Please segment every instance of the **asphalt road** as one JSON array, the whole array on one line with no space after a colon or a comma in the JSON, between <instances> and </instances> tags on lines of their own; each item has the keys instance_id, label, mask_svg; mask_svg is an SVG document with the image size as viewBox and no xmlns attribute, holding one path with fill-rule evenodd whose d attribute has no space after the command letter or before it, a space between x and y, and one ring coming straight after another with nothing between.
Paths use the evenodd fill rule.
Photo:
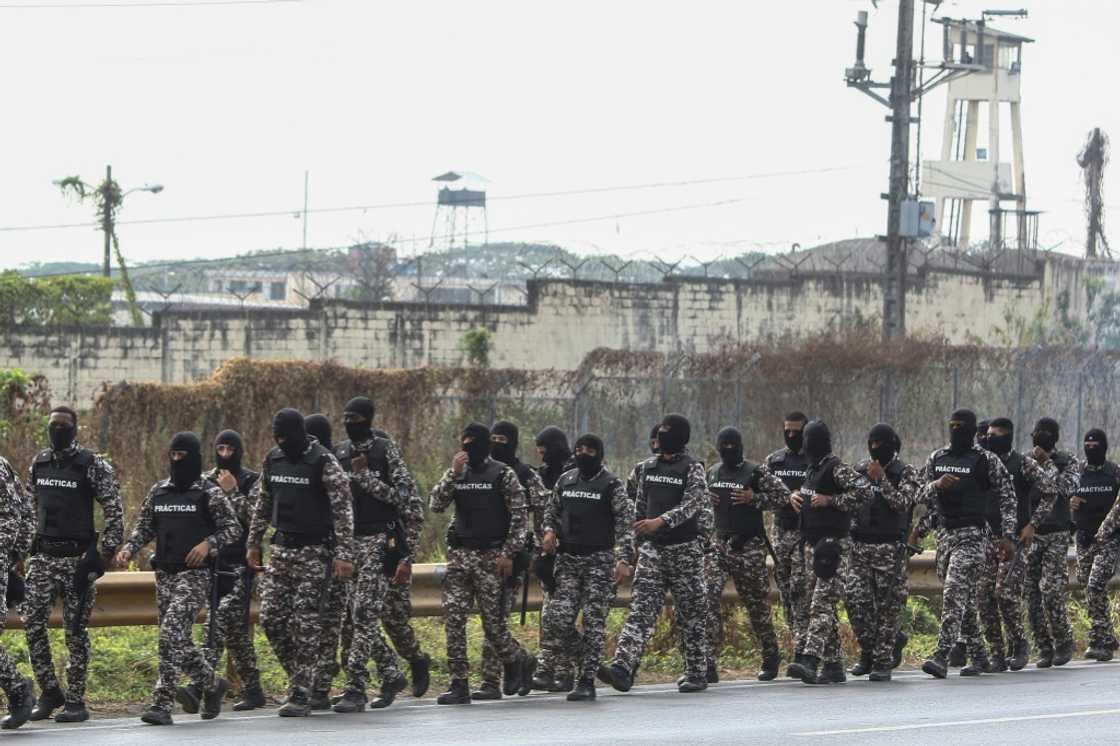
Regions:
<instances>
[{"instance_id":1,"label":"asphalt road","mask_svg":"<svg viewBox=\"0 0 1120 746\"><path fill-rule=\"evenodd\" d=\"M126 745L207 741L238 746L253 744L340 744L374 740L391 744L575 744L662 743L857 744L894 742L907 744L996 743L1065 744L1073 742L1108 742L1120 737L1120 664L1074 663L1058 669L1026 669L1021 672L937 681L919 672L899 672L889 685L851 679L845 684L812 688L793 681L721 683L700 694L681 695L671 686L641 686L624 695L602 687L595 703L568 703L559 695L538 694L458 707L437 706L432 700L402 700L388 710L351 715L317 714L305 719L281 719L271 710L238 715L229 711L210 723L177 713L174 727L149 727L136 719L94 720L78 725L30 724L0 737L35 742Z\"/></svg>"}]
</instances>

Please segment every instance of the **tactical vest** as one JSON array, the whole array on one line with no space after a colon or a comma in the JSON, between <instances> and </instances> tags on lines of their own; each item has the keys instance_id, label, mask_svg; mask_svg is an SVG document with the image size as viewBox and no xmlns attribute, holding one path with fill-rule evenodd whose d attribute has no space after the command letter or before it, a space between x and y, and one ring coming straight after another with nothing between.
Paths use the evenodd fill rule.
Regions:
<instances>
[{"instance_id":1,"label":"tactical vest","mask_svg":"<svg viewBox=\"0 0 1120 746\"><path fill-rule=\"evenodd\" d=\"M560 551L564 553L584 554L613 548L615 540L612 495L619 480L605 468L593 479L585 480L577 469L573 469L562 476L556 483L555 490L559 497Z\"/></svg>"},{"instance_id":2,"label":"tactical vest","mask_svg":"<svg viewBox=\"0 0 1120 746\"><path fill-rule=\"evenodd\" d=\"M1017 532L1021 531L1024 526L1029 522L1031 514L1031 486L1026 480L1023 473L1023 457L1019 452L1012 450L1005 461L1001 460L1011 476L1017 500L1016 514L1017 518ZM994 492L989 492L987 519L989 526L995 535L1001 536L1003 532L1002 527L1002 520L998 498Z\"/></svg>"},{"instance_id":3,"label":"tactical vest","mask_svg":"<svg viewBox=\"0 0 1120 746\"><path fill-rule=\"evenodd\" d=\"M1105 461L1101 468L1083 469L1076 495L1085 501L1079 509L1073 512L1078 531L1095 534L1111 509L1120 490L1120 469L1115 462Z\"/></svg>"},{"instance_id":4,"label":"tactical vest","mask_svg":"<svg viewBox=\"0 0 1120 746\"><path fill-rule=\"evenodd\" d=\"M1043 520L1038 528L1037 533L1043 535L1056 533L1069 530L1072 522L1068 496L1055 484L1055 488L1058 492L1053 509ZM1059 478L1061 473L1071 464L1069 457L1061 453L1056 453L1051 457L1056 468L1055 481ZM1036 486L1032 485L1030 495L1031 513L1037 508L1042 499L1042 493Z\"/></svg>"},{"instance_id":5,"label":"tactical vest","mask_svg":"<svg viewBox=\"0 0 1120 746\"><path fill-rule=\"evenodd\" d=\"M356 480L350 479L354 510L354 535L365 536L383 533L388 530L389 524L398 519L399 515L395 506L374 497ZM366 451L358 451L349 439L335 446L335 454L346 473L352 473L352 461L354 456L364 454L367 460L369 473L392 487L387 456L389 440L375 437L371 448Z\"/></svg>"},{"instance_id":6,"label":"tactical vest","mask_svg":"<svg viewBox=\"0 0 1120 746\"><path fill-rule=\"evenodd\" d=\"M79 449L74 455L56 465L52 460L52 451L48 450L38 454L33 465L34 488L37 498L37 533L47 537L87 542L92 539L95 530L93 508L96 489L88 477L88 470L94 459L94 454L86 449Z\"/></svg>"},{"instance_id":7,"label":"tactical vest","mask_svg":"<svg viewBox=\"0 0 1120 746\"><path fill-rule=\"evenodd\" d=\"M153 528L156 538L156 548L153 565L162 570L175 572L186 568L185 560L190 550L214 532L215 524L209 512L207 495L204 489L192 489L185 491L176 491L168 484L163 484L153 493L151 505L153 513Z\"/></svg>"},{"instance_id":8,"label":"tactical vest","mask_svg":"<svg viewBox=\"0 0 1120 746\"><path fill-rule=\"evenodd\" d=\"M730 468L723 464L712 468L708 475L708 490L719 498L715 511L715 524L717 535L721 538L740 537L748 539L755 538L762 535L764 530L762 512L756 504L746 505L737 505L733 503L731 494L732 490L756 489L758 482L758 465L745 461L736 468Z\"/></svg>"},{"instance_id":9,"label":"tactical vest","mask_svg":"<svg viewBox=\"0 0 1120 746\"><path fill-rule=\"evenodd\" d=\"M791 492L798 491L804 483L809 464L809 459L804 453L798 454L793 453L788 448L781 451L780 455L771 457L767 464L770 471L782 481ZM778 524L783 530L794 530L798 528L800 523L799 514L788 504L779 509L777 518Z\"/></svg>"},{"instance_id":10,"label":"tactical vest","mask_svg":"<svg viewBox=\"0 0 1120 746\"><path fill-rule=\"evenodd\" d=\"M882 485L871 482L872 497L863 504L855 517L855 524L852 533L854 540L865 543L891 543L904 540L909 528L909 510L900 512L892 509L882 493ZM897 489L900 483L904 468L903 463L895 457L884 470L886 477L892 486ZM865 476L869 473L866 465L856 470Z\"/></svg>"},{"instance_id":11,"label":"tactical vest","mask_svg":"<svg viewBox=\"0 0 1120 746\"><path fill-rule=\"evenodd\" d=\"M653 461L653 465L645 467L642 472L642 489L646 499L646 515L641 518L655 518L680 505L684 498L688 475L693 460L691 456L683 455L671 463L657 458ZM653 538L655 543L663 545L674 545L693 540L699 535L698 516L694 516L672 529L659 531Z\"/></svg>"},{"instance_id":12,"label":"tactical vest","mask_svg":"<svg viewBox=\"0 0 1120 746\"><path fill-rule=\"evenodd\" d=\"M221 548L219 552L223 565L232 564L244 564L246 560L248 531L248 525L242 524L238 539L234 542ZM239 492L248 498L260 475L255 471L242 468L236 476ZM216 477L207 481L217 485Z\"/></svg>"},{"instance_id":13,"label":"tactical vest","mask_svg":"<svg viewBox=\"0 0 1120 746\"><path fill-rule=\"evenodd\" d=\"M801 511L801 529L808 541L816 542L825 537L840 538L848 536L850 532L851 518L850 514L834 506L812 507L810 500L812 494L836 495L842 492L835 479L835 468L841 460L833 454L822 460L816 467L811 467L800 489L803 500Z\"/></svg>"},{"instance_id":14,"label":"tactical vest","mask_svg":"<svg viewBox=\"0 0 1120 746\"><path fill-rule=\"evenodd\" d=\"M263 478L273 501L272 523L278 531L302 536L304 541L321 539L326 542L333 530L333 521L330 500L322 484L322 471L329 457L328 451L316 442L309 449L299 460L293 463L279 447L273 448L267 456L267 467Z\"/></svg>"},{"instance_id":15,"label":"tactical vest","mask_svg":"<svg viewBox=\"0 0 1120 746\"><path fill-rule=\"evenodd\" d=\"M508 535L511 518L501 486L502 476L506 468L505 464L492 459L486 462L479 471L467 466L463 478L454 482L454 500L456 507L454 524L456 537L467 547L483 549L500 547Z\"/></svg>"},{"instance_id":16,"label":"tactical vest","mask_svg":"<svg viewBox=\"0 0 1120 746\"><path fill-rule=\"evenodd\" d=\"M971 450L959 455L952 454L945 448L931 461L931 473L934 480L949 473L960 480L950 489L945 491L936 490L943 528L954 529L965 527L983 527L987 510L987 492L991 485L986 456L981 451Z\"/></svg>"}]
</instances>

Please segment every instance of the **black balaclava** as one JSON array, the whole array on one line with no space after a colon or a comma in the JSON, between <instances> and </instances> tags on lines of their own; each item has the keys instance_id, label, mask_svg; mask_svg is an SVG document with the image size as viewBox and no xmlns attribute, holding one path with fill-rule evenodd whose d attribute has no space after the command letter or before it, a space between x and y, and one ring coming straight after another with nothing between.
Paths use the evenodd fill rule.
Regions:
<instances>
[{"instance_id":1,"label":"black balaclava","mask_svg":"<svg viewBox=\"0 0 1120 746\"><path fill-rule=\"evenodd\" d=\"M319 444L328 450L333 450L332 431L330 420L324 415L320 413L316 413L305 417L304 424L306 433L314 437L318 440Z\"/></svg>"},{"instance_id":2,"label":"black balaclava","mask_svg":"<svg viewBox=\"0 0 1120 746\"><path fill-rule=\"evenodd\" d=\"M284 437L285 441L278 445L288 459L294 461L302 455L307 446L307 437L304 419L300 411L290 408L284 408L275 414L273 420L273 432L274 438Z\"/></svg>"},{"instance_id":3,"label":"black balaclava","mask_svg":"<svg viewBox=\"0 0 1120 746\"><path fill-rule=\"evenodd\" d=\"M1056 446L1060 436L1060 428L1057 422L1053 418L1044 417L1039 419L1032 433L1032 443L1046 451L1053 451Z\"/></svg>"},{"instance_id":4,"label":"black balaclava","mask_svg":"<svg viewBox=\"0 0 1120 746\"><path fill-rule=\"evenodd\" d=\"M663 419L659 428L658 437L661 453L673 455L683 453L690 438L690 422L681 414L668 414Z\"/></svg>"},{"instance_id":5,"label":"black balaclava","mask_svg":"<svg viewBox=\"0 0 1120 746\"><path fill-rule=\"evenodd\" d=\"M717 447L722 463L729 468L735 468L743 463L743 443L740 431L732 427L725 427L717 435Z\"/></svg>"},{"instance_id":6,"label":"black balaclava","mask_svg":"<svg viewBox=\"0 0 1120 746\"><path fill-rule=\"evenodd\" d=\"M806 422L802 413L798 412L793 412L784 419L787 421L794 421L802 423L802 429L795 432L791 431L783 430L783 438L787 449L795 453L802 452L804 445L804 426Z\"/></svg>"},{"instance_id":7,"label":"black balaclava","mask_svg":"<svg viewBox=\"0 0 1120 746\"><path fill-rule=\"evenodd\" d=\"M886 466L896 457L899 440L897 434L889 424L879 423L870 430L868 436L868 447L870 457L882 466ZM879 446L875 449L871 445L871 441L879 441Z\"/></svg>"},{"instance_id":8,"label":"black balaclava","mask_svg":"<svg viewBox=\"0 0 1120 746\"><path fill-rule=\"evenodd\" d=\"M501 420L493 423L490 429L491 435L503 435L507 437L508 443L501 443L491 442L490 449L490 456L496 460L511 466L517 462L517 453L519 442L519 430L516 425L508 421Z\"/></svg>"},{"instance_id":9,"label":"black balaclava","mask_svg":"<svg viewBox=\"0 0 1120 746\"><path fill-rule=\"evenodd\" d=\"M1001 456L1008 454L1012 450L1014 442L1014 424L1010 419L1001 417L993 418L989 423L989 428L994 428L1003 429L1007 431L1006 435L989 435L987 439L987 448L992 452Z\"/></svg>"},{"instance_id":10,"label":"black balaclava","mask_svg":"<svg viewBox=\"0 0 1120 746\"><path fill-rule=\"evenodd\" d=\"M244 451L243 441L239 433L233 430L222 430L214 440L215 452L215 462L217 467L228 471L235 476L240 473ZM231 458L225 459L217 455L216 449L220 444L234 447L234 453Z\"/></svg>"},{"instance_id":11,"label":"black balaclava","mask_svg":"<svg viewBox=\"0 0 1120 746\"><path fill-rule=\"evenodd\" d=\"M595 477L601 470L604 458L604 448L603 441L597 436L593 434L583 434L576 440L575 447L584 446L596 450L596 455L578 454L574 457L578 468L582 477L589 480Z\"/></svg>"},{"instance_id":12,"label":"black balaclava","mask_svg":"<svg viewBox=\"0 0 1120 746\"><path fill-rule=\"evenodd\" d=\"M651 443L650 449L652 454L656 455L660 453L660 446L659 442L660 430L661 425L659 423L654 425L650 432L649 439Z\"/></svg>"},{"instance_id":13,"label":"black balaclava","mask_svg":"<svg viewBox=\"0 0 1120 746\"><path fill-rule=\"evenodd\" d=\"M169 475L172 486L178 491L185 491L200 478L202 471L201 441L194 432L179 432L172 437L169 448L170 451L183 451L187 453L186 457L177 461L169 459L170 465Z\"/></svg>"},{"instance_id":14,"label":"black balaclava","mask_svg":"<svg viewBox=\"0 0 1120 746\"><path fill-rule=\"evenodd\" d=\"M976 444L981 446L985 450L990 450L988 439L988 430L990 426L991 419L982 419L977 424L977 432L975 438Z\"/></svg>"},{"instance_id":15,"label":"black balaclava","mask_svg":"<svg viewBox=\"0 0 1120 746\"><path fill-rule=\"evenodd\" d=\"M1099 466L1103 464L1106 458L1108 447L1108 442L1106 433L1102 429L1094 428L1087 432L1084 439L1085 443L1084 448L1087 463L1094 466Z\"/></svg>"},{"instance_id":16,"label":"black balaclava","mask_svg":"<svg viewBox=\"0 0 1120 746\"><path fill-rule=\"evenodd\" d=\"M353 398L347 402L344 408L344 414L356 415L365 418L365 422L353 422L345 423L345 428L349 439L354 443L360 443L370 439L372 432L372 423L375 413L375 407L372 400L363 396Z\"/></svg>"},{"instance_id":17,"label":"black balaclava","mask_svg":"<svg viewBox=\"0 0 1120 746\"><path fill-rule=\"evenodd\" d=\"M819 420L812 420L804 426L804 445L805 453L814 465L818 463L832 452L831 435L827 424Z\"/></svg>"},{"instance_id":18,"label":"black balaclava","mask_svg":"<svg viewBox=\"0 0 1120 746\"><path fill-rule=\"evenodd\" d=\"M951 414L950 422L956 421L960 424L956 426L950 425L950 452L956 455L960 455L972 449L975 439L977 419L975 413L968 409L958 409Z\"/></svg>"},{"instance_id":19,"label":"black balaclava","mask_svg":"<svg viewBox=\"0 0 1120 746\"><path fill-rule=\"evenodd\" d=\"M57 452L65 451L76 439L78 417L74 410L66 406L57 406L52 409L50 414L59 413L67 414L72 418L73 424L65 425L60 424L48 425L48 434L52 449Z\"/></svg>"},{"instance_id":20,"label":"black balaclava","mask_svg":"<svg viewBox=\"0 0 1120 746\"><path fill-rule=\"evenodd\" d=\"M547 426L536 437L535 444L539 447L544 448L543 460L551 472L556 473L561 470L572 454L566 435L558 426Z\"/></svg>"},{"instance_id":21,"label":"black balaclava","mask_svg":"<svg viewBox=\"0 0 1120 746\"><path fill-rule=\"evenodd\" d=\"M490 430L483 425L478 423L470 423L462 430L460 442L462 448L468 455L468 465L473 468L477 468L485 462L490 453ZM473 437L473 441L468 444L462 442L468 437Z\"/></svg>"}]
</instances>

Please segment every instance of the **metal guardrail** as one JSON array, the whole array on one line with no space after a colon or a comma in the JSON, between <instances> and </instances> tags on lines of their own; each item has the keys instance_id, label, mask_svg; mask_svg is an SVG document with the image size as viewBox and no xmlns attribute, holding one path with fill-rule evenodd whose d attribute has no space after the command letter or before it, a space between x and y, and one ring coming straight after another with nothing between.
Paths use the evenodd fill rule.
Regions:
<instances>
[{"instance_id":1,"label":"metal guardrail","mask_svg":"<svg viewBox=\"0 0 1120 746\"><path fill-rule=\"evenodd\" d=\"M153 625L157 624L153 572L109 572L96 582L97 594L90 626L97 627ZM445 564L417 564L413 569L412 604L414 617L442 616L441 587L446 571ZM929 597L940 595L942 587L937 577L933 552L928 552L910 559L910 591L912 595ZM538 582L530 582L528 605L529 610L539 610L542 599ZM631 589L628 581L620 587L614 602L615 607L627 607L630 601ZM8 610L7 629L22 628L22 622L13 610ZM738 599L733 584L729 580L722 596L726 602ZM58 628L62 626L60 607L56 607L51 616L49 626ZM1080 589L1075 580L1075 563L1070 560L1070 589ZM251 619L256 623L259 613L259 601L254 597L251 608ZM1120 588L1120 576L1110 582L1110 588ZM772 586L771 599L777 600L777 590Z\"/></svg>"}]
</instances>

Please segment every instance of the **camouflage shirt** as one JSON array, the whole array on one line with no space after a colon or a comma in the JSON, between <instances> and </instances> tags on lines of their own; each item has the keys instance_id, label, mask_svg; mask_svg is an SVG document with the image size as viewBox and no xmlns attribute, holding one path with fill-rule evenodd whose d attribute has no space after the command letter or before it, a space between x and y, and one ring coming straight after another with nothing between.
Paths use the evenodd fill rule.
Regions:
<instances>
[{"instance_id":1,"label":"camouflage shirt","mask_svg":"<svg viewBox=\"0 0 1120 746\"><path fill-rule=\"evenodd\" d=\"M0 535L3 541L0 545L0 552L24 555L30 548L35 528L35 520L28 496L14 469L6 459L0 457Z\"/></svg>"},{"instance_id":2,"label":"camouflage shirt","mask_svg":"<svg viewBox=\"0 0 1120 746\"><path fill-rule=\"evenodd\" d=\"M534 469L530 468L527 472L526 484L524 486L529 510L533 519L534 534L537 545L539 545L543 537L545 521L545 513L551 498L551 491L546 487L540 474Z\"/></svg>"},{"instance_id":3,"label":"camouflage shirt","mask_svg":"<svg viewBox=\"0 0 1120 746\"><path fill-rule=\"evenodd\" d=\"M391 505L403 514L409 502L418 491L416 484L405 462L397 445L391 440L387 440L387 446L385 455L388 471L388 482L381 479L373 470L367 469L361 472L350 472L350 480L362 488L373 497ZM374 437L352 444L355 455L368 452L374 446Z\"/></svg>"},{"instance_id":4,"label":"camouflage shirt","mask_svg":"<svg viewBox=\"0 0 1120 746\"><path fill-rule=\"evenodd\" d=\"M244 528L249 528L252 512L252 505L250 496L242 493L238 484L231 493L223 493L227 499L238 520ZM217 485L219 468L214 468L203 474L203 479ZM259 480L259 473L254 483Z\"/></svg>"},{"instance_id":5,"label":"camouflage shirt","mask_svg":"<svg viewBox=\"0 0 1120 746\"><path fill-rule=\"evenodd\" d=\"M209 515L215 525L214 533L206 537L212 550L237 542L243 530L228 499L217 485L200 477L191 485L191 489L203 490L206 495ZM154 484L142 503L136 523L124 547L133 555L157 536L154 523L153 498L156 491L169 485L170 479L165 479Z\"/></svg>"},{"instance_id":6,"label":"camouflage shirt","mask_svg":"<svg viewBox=\"0 0 1120 746\"><path fill-rule=\"evenodd\" d=\"M840 492L830 495L830 506L842 511L851 513L857 511L865 501L870 499L872 495L871 484L868 479L844 462L837 462L833 470L833 479ZM809 473L813 472L813 466L809 467Z\"/></svg>"},{"instance_id":7,"label":"camouflage shirt","mask_svg":"<svg viewBox=\"0 0 1120 746\"><path fill-rule=\"evenodd\" d=\"M998 456L974 444L972 450L979 452L986 458L989 468L989 476L991 485L989 493L999 500L1001 523L1004 537L1014 538L1017 521L1017 497L1011 475ZM948 453L949 449L945 447L932 452L922 470L919 478L922 485L916 497L916 502L926 506L927 511L920 520L915 530L919 538L925 535L935 523L940 526L940 517L938 495L933 474L933 461L942 455ZM1027 459L1024 457L1024 469L1026 464ZM1053 506L1053 498L1049 505Z\"/></svg>"},{"instance_id":8,"label":"camouflage shirt","mask_svg":"<svg viewBox=\"0 0 1120 746\"><path fill-rule=\"evenodd\" d=\"M529 537L529 514L525 493L520 482L512 468L505 466L500 479L501 489L504 495L507 510L510 516L509 527L506 539L502 547L503 557L511 558L526 547ZM432 490L429 500L429 508L436 513L443 513L454 501L456 483L462 480L462 476L456 477L450 468Z\"/></svg>"},{"instance_id":9,"label":"camouflage shirt","mask_svg":"<svg viewBox=\"0 0 1120 746\"><path fill-rule=\"evenodd\" d=\"M879 487L880 493L891 509L897 512L907 511L915 505L916 497L922 486L917 469L908 464L903 464L899 482L897 488L890 479L884 478L878 483L871 483ZM865 473L870 463L871 459L865 459L857 464L856 468L857 472ZM896 456L891 463L898 460Z\"/></svg>"},{"instance_id":10,"label":"camouflage shirt","mask_svg":"<svg viewBox=\"0 0 1120 746\"><path fill-rule=\"evenodd\" d=\"M86 477L95 490L95 499L101 506L103 517L103 527L100 537L100 551L103 556L110 556L116 552L124 537L124 511L118 482L113 468L100 454L93 454L92 461L87 470ZM58 461L67 459L75 455L81 447L76 439L70 446L61 451L50 451L53 460ZM31 499L31 514L37 516L38 506L34 475L34 463L29 469L29 491Z\"/></svg>"},{"instance_id":11,"label":"camouflage shirt","mask_svg":"<svg viewBox=\"0 0 1120 746\"><path fill-rule=\"evenodd\" d=\"M611 494L611 507L614 520L615 556L620 560L628 562L632 561L633 541L634 503L630 498L622 481L615 478ZM553 490L549 495L542 523L544 532L557 532L561 500L559 492ZM596 480L605 468L592 478Z\"/></svg>"},{"instance_id":12,"label":"camouflage shirt","mask_svg":"<svg viewBox=\"0 0 1120 746\"><path fill-rule=\"evenodd\" d=\"M323 465L321 483L329 501L332 517L334 544L334 558L341 561L353 562L353 535L354 527L352 499L349 476L343 469L334 455L328 452ZM273 508L273 499L266 486L267 456L262 468L261 477L254 486L250 498L253 508L248 538L249 548L259 547L266 531L270 524ZM304 453L318 443L312 439Z\"/></svg>"}]
</instances>

